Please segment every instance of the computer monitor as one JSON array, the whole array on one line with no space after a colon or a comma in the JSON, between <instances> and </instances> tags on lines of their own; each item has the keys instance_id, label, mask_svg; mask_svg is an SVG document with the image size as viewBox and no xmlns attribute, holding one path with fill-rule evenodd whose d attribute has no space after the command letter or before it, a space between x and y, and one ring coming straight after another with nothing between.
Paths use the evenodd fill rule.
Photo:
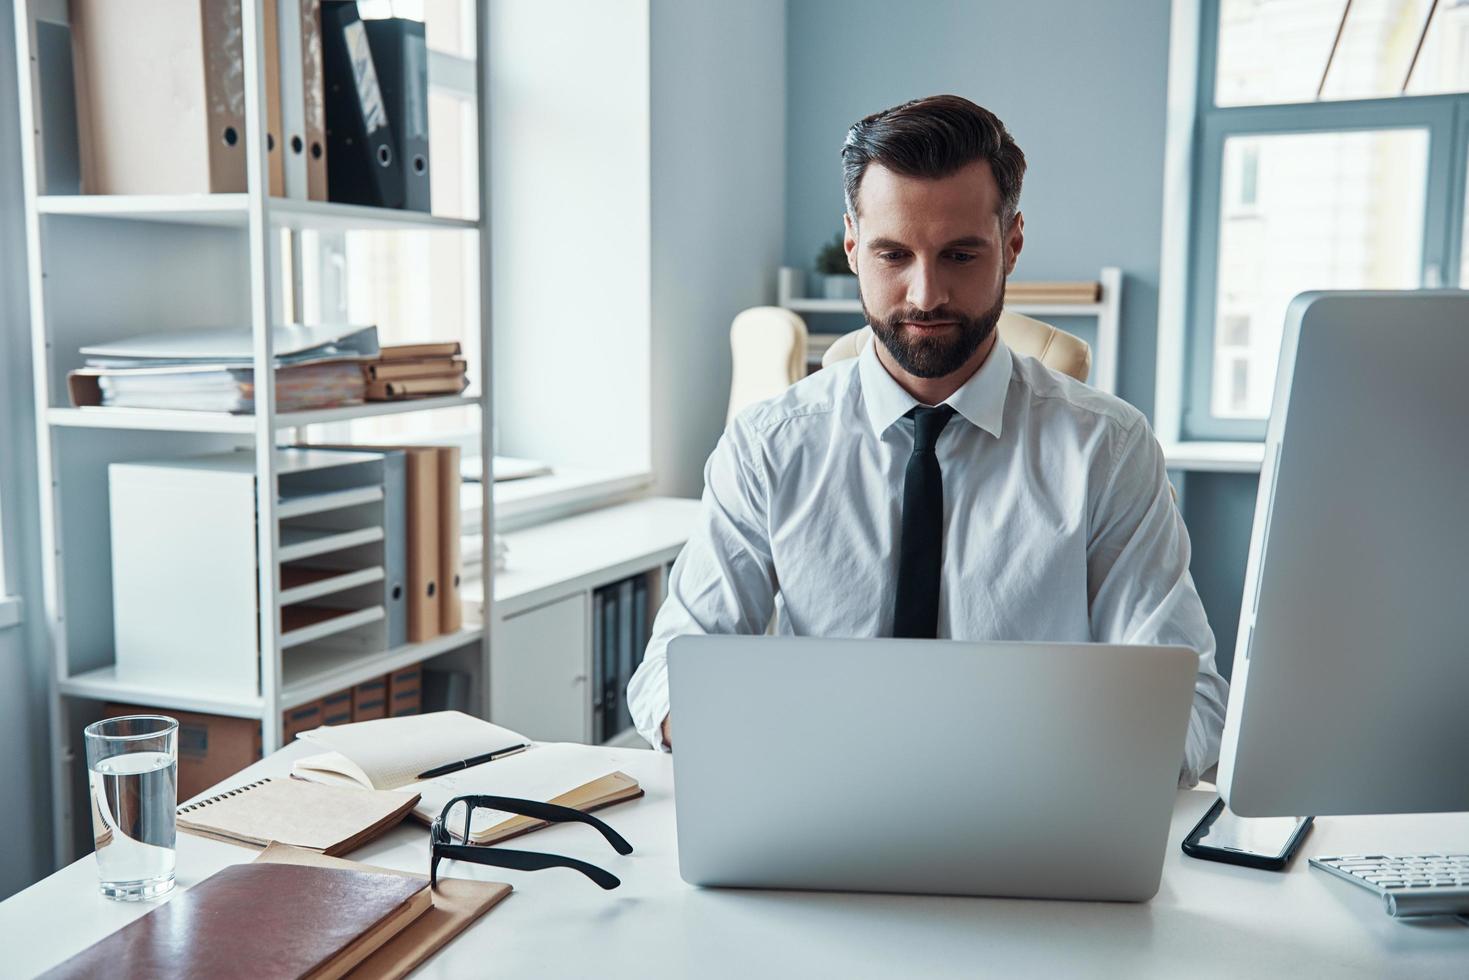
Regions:
<instances>
[{"instance_id":1,"label":"computer monitor","mask_svg":"<svg viewBox=\"0 0 1469 980\"><path fill-rule=\"evenodd\" d=\"M1395 292L1312 292L1297 297L1289 306L1257 500L1219 774L1219 789L1232 811L1241 816L1469 811L1469 290Z\"/></svg>"}]
</instances>

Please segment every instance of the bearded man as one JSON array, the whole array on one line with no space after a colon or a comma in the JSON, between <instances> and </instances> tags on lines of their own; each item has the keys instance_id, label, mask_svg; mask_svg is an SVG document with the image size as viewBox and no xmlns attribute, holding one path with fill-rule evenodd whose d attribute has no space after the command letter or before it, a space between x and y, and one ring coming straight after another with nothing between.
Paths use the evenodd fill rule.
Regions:
<instances>
[{"instance_id":1,"label":"bearded man","mask_svg":"<svg viewBox=\"0 0 1469 980\"><path fill-rule=\"evenodd\" d=\"M844 144L845 246L874 338L857 357L822 370L735 417L707 463L700 521L674 567L643 662L628 688L629 705L639 730L657 749L672 749L673 731L666 668L666 644L681 633L764 633L774 616L778 633L824 637L910 637L1183 645L1198 652L1199 666L1179 783L1191 786L1217 760L1227 688L1214 666L1215 641L1189 572L1190 540L1170 491L1161 450L1143 415L1129 404L1008 350L996 331L1006 286L1024 244L1024 219L1018 207L1026 159L999 118L964 98L946 95L917 100L871 115L851 127ZM872 719L922 737L923 717ZM780 731L750 731L778 743Z\"/></svg>"}]
</instances>

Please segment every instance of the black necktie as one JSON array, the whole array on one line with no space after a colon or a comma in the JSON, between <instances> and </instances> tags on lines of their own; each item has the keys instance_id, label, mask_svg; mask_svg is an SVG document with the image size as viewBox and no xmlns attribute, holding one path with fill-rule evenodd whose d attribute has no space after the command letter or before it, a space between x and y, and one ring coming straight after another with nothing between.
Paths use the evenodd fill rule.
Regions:
<instances>
[{"instance_id":1,"label":"black necktie","mask_svg":"<svg viewBox=\"0 0 1469 980\"><path fill-rule=\"evenodd\" d=\"M943 527L943 492L940 468L934 449L939 435L955 411L950 406L942 405L935 407L916 407L909 414L914 418L914 449L906 467L900 540L900 555L894 616L893 637L936 638L937 630Z\"/></svg>"}]
</instances>

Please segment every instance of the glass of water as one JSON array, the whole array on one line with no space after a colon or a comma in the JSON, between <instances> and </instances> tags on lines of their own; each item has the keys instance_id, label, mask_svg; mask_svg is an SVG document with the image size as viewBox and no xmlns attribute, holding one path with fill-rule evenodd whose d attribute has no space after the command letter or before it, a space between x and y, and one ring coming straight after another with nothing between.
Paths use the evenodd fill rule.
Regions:
<instances>
[{"instance_id":1,"label":"glass of water","mask_svg":"<svg viewBox=\"0 0 1469 980\"><path fill-rule=\"evenodd\" d=\"M96 854L102 894L113 899L133 901L157 898L174 888L175 871L178 721L163 715L132 715L101 720L84 729Z\"/></svg>"}]
</instances>

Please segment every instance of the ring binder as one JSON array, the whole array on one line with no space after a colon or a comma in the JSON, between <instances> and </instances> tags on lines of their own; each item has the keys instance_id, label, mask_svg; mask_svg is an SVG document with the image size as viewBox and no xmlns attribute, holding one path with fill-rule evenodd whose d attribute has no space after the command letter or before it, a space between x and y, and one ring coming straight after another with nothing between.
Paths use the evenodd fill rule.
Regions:
<instances>
[{"instance_id":1,"label":"ring binder","mask_svg":"<svg viewBox=\"0 0 1469 980\"><path fill-rule=\"evenodd\" d=\"M220 802L229 797L235 796L271 781L270 776L263 779L234 788L203 800L200 800L190 804L179 806L176 811L181 814L198 810L210 805Z\"/></svg>"}]
</instances>

